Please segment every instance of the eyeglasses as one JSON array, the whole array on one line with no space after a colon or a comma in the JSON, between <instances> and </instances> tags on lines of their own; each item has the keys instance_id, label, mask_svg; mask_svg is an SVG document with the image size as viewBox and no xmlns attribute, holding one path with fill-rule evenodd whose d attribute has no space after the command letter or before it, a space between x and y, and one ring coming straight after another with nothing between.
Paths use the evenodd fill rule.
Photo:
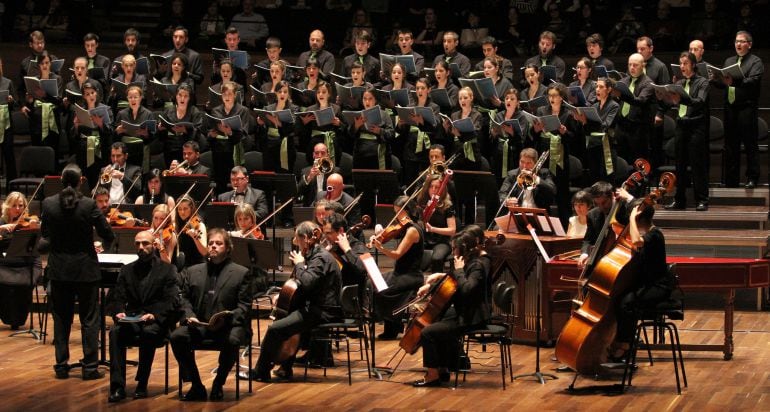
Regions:
<instances>
[{"instance_id":1,"label":"eyeglasses","mask_svg":"<svg viewBox=\"0 0 770 412\"><path fill-rule=\"evenodd\" d=\"M735 44L749 43L749 41L740 39L736 39L738 40L735 40Z\"/></svg>"}]
</instances>

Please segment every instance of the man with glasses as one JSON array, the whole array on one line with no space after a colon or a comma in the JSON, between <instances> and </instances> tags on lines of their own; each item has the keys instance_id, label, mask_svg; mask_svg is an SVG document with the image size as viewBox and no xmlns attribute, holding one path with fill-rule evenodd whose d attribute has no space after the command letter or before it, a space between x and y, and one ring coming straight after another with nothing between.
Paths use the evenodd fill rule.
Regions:
<instances>
[{"instance_id":1,"label":"man with glasses","mask_svg":"<svg viewBox=\"0 0 770 412\"><path fill-rule=\"evenodd\" d=\"M745 188L752 189L756 187L760 171L758 154L757 129L758 103L762 76L764 71L763 61L757 56L751 53L752 43L752 35L746 31L740 31L736 34L734 44L736 55L727 58L722 67L727 67L738 63L744 78L723 77L723 81L716 80L711 74L711 82L715 87L727 90L725 98L725 162L724 179L727 187L737 187L739 183L741 144L745 147L747 160Z\"/></svg>"},{"instance_id":2,"label":"man with glasses","mask_svg":"<svg viewBox=\"0 0 770 412\"><path fill-rule=\"evenodd\" d=\"M262 190L254 188L249 185L249 181L246 168L240 166L236 166L232 168L230 175L230 180L233 190L223 193L218 196L217 201L222 202L228 202L237 204L242 203L247 203L253 206L256 216L256 221L261 221L264 217L268 215L268 207L265 194Z\"/></svg>"}]
</instances>

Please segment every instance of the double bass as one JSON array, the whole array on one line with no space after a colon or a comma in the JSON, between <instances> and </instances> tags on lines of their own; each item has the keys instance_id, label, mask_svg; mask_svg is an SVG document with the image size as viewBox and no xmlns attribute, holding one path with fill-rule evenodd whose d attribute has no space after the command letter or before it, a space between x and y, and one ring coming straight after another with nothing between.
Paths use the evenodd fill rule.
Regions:
<instances>
[{"instance_id":1,"label":"double bass","mask_svg":"<svg viewBox=\"0 0 770 412\"><path fill-rule=\"evenodd\" d=\"M594 374L598 372L601 364L608 358L607 349L615 338L616 325L615 308L619 299L627 292L632 285L637 271L636 248L631 240L626 226L620 233L611 250L599 260L594 267L586 287L587 292L581 305L574 311L562 331L557 341L555 350L556 356L560 362L564 363L580 374ZM675 185L676 179L672 173L666 172L661 175L658 188L652 189L639 208L651 207L667 192L671 191Z\"/></svg>"}]
</instances>

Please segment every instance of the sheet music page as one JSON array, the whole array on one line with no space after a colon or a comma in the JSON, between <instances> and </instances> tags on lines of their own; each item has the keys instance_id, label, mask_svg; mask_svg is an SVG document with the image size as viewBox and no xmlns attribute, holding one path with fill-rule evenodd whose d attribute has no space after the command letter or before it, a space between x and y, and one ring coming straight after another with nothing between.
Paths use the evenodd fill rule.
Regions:
<instances>
[{"instance_id":1,"label":"sheet music page","mask_svg":"<svg viewBox=\"0 0 770 412\"><path fill-rule=\"evenodd\" d=\"M528 229L540 252L546 263L550 262L552 259L548 254L541 242L535 231L535 229L530 225L528 225Z\"/></svg>"},{"instance_id":2,"label":"sheet music page","mask_svg":"<svg viewBox=\"0 0 770 412\"><path fill-rule=\"evenodd\" d=\"M549 222L547 217L542 215L537 215L537 218L540 225L544 232L551 233Z\"/></svg>"},{"instance_id":3,"label":"sheet music page","mask_svg":"<svg viewBox=\"0 0 770 412\"><path fill-rule=\"evenodd\" d=\"M362 261L373 284L375 288L378 293L389 288L383 277L381 272L378 267L374 259L370 253L365 253L359 257Z\"/></svg>"},{"instance_id":4,"label":"sheet music page","mask_svg":"<svg viewBox=\"0 0 770 412\"><path fill-rule=\"evenodd\" d=\"M515 223L514 219L511 218L509 214L505 214L494 219L499 229L504 233L519 233Z\"/></svg>"},{"instance_id":5,"label":"sheet music page","mask_svg":"<svg viewBox=\"0 0 770 412\"><path fill-rule=\"evenodd\" d=\"M566 236L566 233L563 227L559 218L553 216L549 216L549 218L554 229L554 235L562 237Z\"/></svg>"}]
</instances>

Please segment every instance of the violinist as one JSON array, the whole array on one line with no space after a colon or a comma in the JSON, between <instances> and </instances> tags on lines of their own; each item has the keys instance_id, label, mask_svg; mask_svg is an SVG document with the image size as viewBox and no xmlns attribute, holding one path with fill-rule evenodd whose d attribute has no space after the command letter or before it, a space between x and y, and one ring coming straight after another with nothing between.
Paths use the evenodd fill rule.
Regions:
<instances>
[{"instance_id":1,"label":"violinist","mask_svg":"<svg viewBox=\"0 0 770 412\"><path fill-rule=\"evenodd\" d=\"M143 181L146 182L142 195L138 196L136 199L135 204L146 204L150 205L159 204L166 204L170 209L174 209L175 203L174 198L166 193L161 178L162 173L159 169L154 168L143 175Z\"/></svg>"},{"instance_id":2,"label":"violinist","mask_svg":"<svg viewBox=\"0 0 770 412\"><path fill-rule=\"evenodd\" d=\"M344 181L342 175L337 173L333 173L327 177L327 190L323 192L318 192L316 196L316 202L322 200L327 200L339 203L345 209L349 207L354 200L353 197L344 191ZM350 222L356 222L360 220L361 212L358 204L352 206L351 210L346 217Z\"/></svg>"},{"instance_id":3,"label":"violinist","mask_svg":"<svg viewBox=\"0 0 770 412\"><path fill-rule=\"evenodd\" d=\"M256 239L256 235L258 234L263 236L261 230L258 230L257 225L256 215L253 208L250 204L242 203L235 206L234 219L238 230L230 231L230 235L233 237L252 239Z\"/></svg>"},{"instance_id":4,"label":"violinist","mask_svg":"<svg viewBox=\"0 0 770 412\"><path fill-rule=\"evenodd\" d=\"M114 212L116 216L112 217L110 212L113 212L109 198L109 193L105 187L96 187L94 194L94 199L97 206L107 219L111 226L132 227L136 225L136 219L132 216L126 215L124 219L119 219L118 214L120 213L116 208ZM122 220L122 224L118 224L118 220Z\"/></svg>"},{"instance_id":5,"label":"violinist","mask_svg":"<svg viewBox=\"0 0 770 412\"><path fill-rule=\"evenodd\" d=\"M530 207L547 209L552 203L556 194L556 187L553 180L552 175L547 168L540 168L533 180L534 184L529 187L520 187L511 191L514 185L518 185L520 180L520 175L532 175L538 159L538 154L536 150L532 148L525 148L520 152L519 161L519 167L509 171L498 193L500 202L505 203L507 207ZM511 193L511 197L507 196Z\"/></svg>"},{"instance_id":6,"label":"violinist","mask_svg":"<svg viewBox=\"0 0 770 412\"><path fill-rule=\"evenodd\" d=\"M309 331L318 324L333 321L339 317L340 294L341 290L340 269L331 254L318 244L314 238L314 232L319 230L318 226L308 220L300 223L296 228L292 243L300 249L290 252L290 258L294 265L292 276L299 284L306 303L269 326L262 342L260 354L255 369L250 372L251 379L267 382L271 381L271 372L284 341L297 334ZM280 369L273 371L273 375L282 380L290 380L293 374L292 367L296 356L292 356L280 363Z\"/></svg>"},{"instance_id":7,"label":"violinist","mask_svg":"<svg viewBox=\"0 0 770 412\"><path fill-rule=\"evenodd\" d=\"M182 196L176 209L176 215L174 221L179 253L184 253L184 267L204 262L207 251L206 226L201 219L199 214L193 214L195 209L195 201L188 196Z\"/></svg>"},{"instance_id":8,"label":"violinist","mask_svg":"<svg viewBox=\"0 0 770 412\"><path fill-rule=\"evenodd\" d=\"M384 332L377 337L383 340L394 340L403 330L403 326L399 317L393 315L393 310L405 304L413 295L423 282L423 276L420 265L424 249L424 233L419 224L414 223L417 219L413 202L406 196L400 196L395 201L393 207L397 215L395 219L396 224L386 228L392 230L397 225L403 226L398 232L403 233L396 249L387 249L377 235L372 237L371 243L381 253L395 261L393 271L384 274L384 278L388 286L386 290L374 296L375 310L376 315L384 321Z\"/></svg>"},{"instance_id":9,"label":"violinist","mask_svg":"<svg viewBox=\"0 0 770 412\"><path fill-rule=\"evenodd\" d=\"M174 226L171 218L167 218L170 212L170 210L166 204L158 204L153 210L152 216L151 229L155 235L156 249L158 250L161 260L167 263L171 263L173 254L177 244L177 237L174 231Z\"/></svg>"},{"instance_id":10,"label":"violinist","mask_svg":"<svg viewBox=\"0 0 770 412\"><path fill-rule=\"evenodd\" d=\"M421 342L423 350L423 363L427 370L424 378L413 383L414 387L438 387L443 382L449 382L450 370L456 370L462 349L459 339L465 331L485 324L491 318L490 292L487 286L492 260L483 249L484 239L482 228L472 224L452 238L452 250L454 258L454 269L451 274L441 273L434 273L427 278L424 285L418 290L418 296L425 296L430 290L432 285L446 276L452 276L457 282L457 289L452 298L452 306L446 311L441 320L426 326L421 332Z\"/></svg>"},{"instance_id":11,"label":"violinist","mask_svg":"<svg viewBox=\"0 0 770 412\"><path fill-rule=\"evenodd\" d=\"M630 239L635 247L635 259L638 259L637 271L634 275L632 286L629 292L622 296L617 307L617 329L615 341L609 348L609 358L613 360L620 360L624 358L632 343L638 316L640 312L668 299L675 285L675 280L667 269L666 263L665 240L662 231L653 223L654 207L642 205L643 199L633 199L627 192L620 195L627 203L630 210L628 228Z\"/></svg>"},{"instance_id":12,"label":"violinist","mask_svg":"<svg viewBox=\"0 0 770 412\"><path fill-rule=\"evenodd\" d=\"M625 226L626 222L626 199L626 191L622 189L615 190L611 183L600 181L595 183L590 187L589 192L593 200L594 207L588 212L587 219L587 226L581 249L581 254L577 261L577 266L582 269L585 266L592 248L595 244L605 222L606 217L610 212L615 202L622 202L617 214L618 221Z\"/></svg>"},{"instance_id":13,"label":"violinist","mask_svg":"<svg viewBox=\"0 0 770 412\"><path fill-rule=\"evenodd\" d=\"M32 286L30 280L29 264L23 259L5 258L0 260L0 319L14 330L22 326L27 318L32 300ZM2 214L0 218L0 253L4 253L10 243L10 239L16 229L28 224L29 229L39 229L39 220L33 216L28 216L26 196L19 192L10 192L2 205ZM43 273L39 257L34 263L33 279L36 281Z\"/></svg>"},{"instance_id":14,"label":"violinist","mask_svg":"<svg viewBox=\"0 0 770 412\"><path fill-rule=\"evenodd\" d=\"M421 211L422 222L425 229L425 248L431 250L431 271L435 273L444 271L444 262L451 252L450 240L455 234L457 227L454 210L451 198L448 193L447 187L442 188L442 176L428 174L421 192L417 200L418 207ZM425 222L425 211L430 205L433 211ZM446 173L443 178L448 180Z\"/></svg>"}]
</instances>

